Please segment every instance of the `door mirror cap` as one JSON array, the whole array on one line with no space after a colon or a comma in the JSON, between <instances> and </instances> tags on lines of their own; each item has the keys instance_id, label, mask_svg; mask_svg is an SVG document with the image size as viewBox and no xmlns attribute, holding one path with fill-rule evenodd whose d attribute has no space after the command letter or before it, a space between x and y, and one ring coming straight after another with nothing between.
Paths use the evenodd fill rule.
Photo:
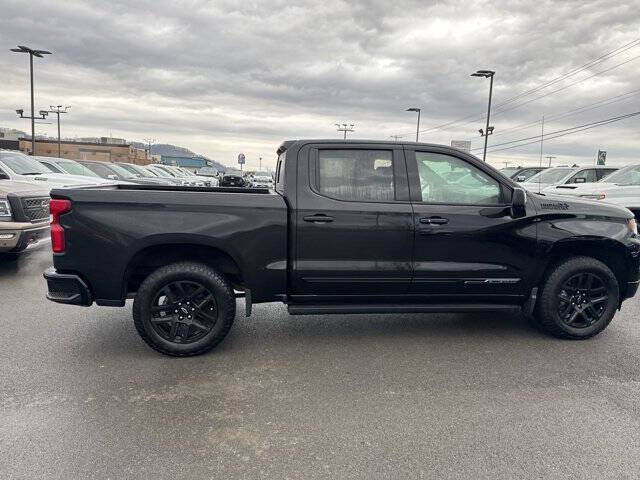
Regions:
<instances>
[{"instance_id":1,"label":"door mirror cap","mask_svg":"<svg viewBox=\"0 0 640 480\"><path fill-rule=\"evenodd\" d=\"M514 188L512 196L512 215L515 219L521 217L525 215L526 205L526 194L524 189L520 188Z\"/></svg>"},{"instance_id":2,"label":"door mirror cap","mask_svg":"<svg viewBox=\"0 0 640 480\"><path fill-rule=\"evenodd\" d=\"M524 182L526 179L527 178L523 175L519 175L518 177L517 175L516 181L519 182Z\"/></svg>"},{"instance_id":3,"label":"door mirror cap","mask_svg":"<svg viewBox=\"0 0 640 480\"><path fill-rule=\"evenodd\" d=\"M586 181L587 180L583 177L579 177L577 178L576 178L574 183L585 183Z\"/></svg>"},{"instance_id":4,"label":"door mirror cap","mask_svg":"<svg viewBox=\"0 0 640 480\"><path fill-rule=\"evenodd\" d=\"M114 174L110 174L106 176L108 177L106 178L113 180L118 180L118 176Z\"/></svg>"}]
</instances>

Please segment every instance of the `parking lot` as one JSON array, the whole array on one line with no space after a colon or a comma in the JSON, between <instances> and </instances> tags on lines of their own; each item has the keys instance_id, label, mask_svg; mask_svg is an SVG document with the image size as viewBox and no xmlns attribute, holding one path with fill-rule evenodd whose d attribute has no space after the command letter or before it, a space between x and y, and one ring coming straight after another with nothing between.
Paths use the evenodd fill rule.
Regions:
<instances>
[{"instance_id":1,"label":"parking lot","mask_svg":"<svg viewBox=\"0 0 640 480\"><path fill-rule=\"evenodd\" d=\"M629 301L610 327L596 338L585 342L560 341L537 332L522 318L478 314L448 315L289 317L283 305L256 305L251 319L238 315L232 333L218 349L204 356L182 359L167 358L149 349L134 332L129 303L124 309L70 307L47 302L41 273L51 260L46 248L0 264L0 291L4 344L1 355L0 478L31 478L637 478L640 458L640 336L638 299Z\"/></svg>"}]
</instances>

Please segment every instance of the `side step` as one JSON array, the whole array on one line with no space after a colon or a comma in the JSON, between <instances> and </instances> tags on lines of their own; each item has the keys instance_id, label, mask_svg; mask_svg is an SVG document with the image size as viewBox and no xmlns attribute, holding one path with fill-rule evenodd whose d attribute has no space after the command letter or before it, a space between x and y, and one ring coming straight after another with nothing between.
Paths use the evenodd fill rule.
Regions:
<instances>
[{"instance_id":1,"label":"side step","mask_svg":"<svg viewBox=\"0 0 640 480\"><path fill-rule=\"evenodd\" d=\"M475 312L496 312L517 313L521 313L521 307L517 305L491 304L362 304L344 304L340 305L334 304L322 304L318 305L308 304L291 304L287 306L289 314L294 315L331 314L364 314L387 313L452 313Z\"/></svg>"}]
</instances>

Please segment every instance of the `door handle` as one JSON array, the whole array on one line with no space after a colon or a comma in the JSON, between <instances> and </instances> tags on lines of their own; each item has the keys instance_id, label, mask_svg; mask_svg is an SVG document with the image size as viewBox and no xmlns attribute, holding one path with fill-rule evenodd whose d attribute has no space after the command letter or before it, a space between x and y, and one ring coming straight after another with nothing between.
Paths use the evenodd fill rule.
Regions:
<instances>
[{"instance_id":1,"label":"door handle","mask_svg":"<svg viewBox=\"0 0 640 480\"><path fill-rule=\"evenodd\" d=\"M333 217L322 214L316 214L314 215L302 217L305 222L319 223L328 223L333 221L334 219Z\"/></svg>"},{"instance_id":2,"label":"door handle","mask_svg":"<svg viewBox=\"0 0 640 480\"><path fill-rule=\"evenodd\" d=\"M420 218L420 223L424 224L433 225L442 225L446 224L450 221L449 220L445 218L435 216L433 217L426 217Z\"/></svg>"}]
</instances>

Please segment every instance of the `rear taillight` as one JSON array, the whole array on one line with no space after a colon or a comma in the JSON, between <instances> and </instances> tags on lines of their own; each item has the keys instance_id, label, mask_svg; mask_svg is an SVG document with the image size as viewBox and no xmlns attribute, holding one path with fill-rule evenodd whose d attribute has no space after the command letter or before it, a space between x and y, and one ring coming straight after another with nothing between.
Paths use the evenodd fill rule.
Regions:
<instances>
[{"instance_id":1,"label":"rear taillight","mask_svg":"<svg viewBox=\"0 0 640 480\"><path fill-rule=\"evenodd\" d=\"M49 206L51 217L51 222L50 226L52 249L54 253L62 253L65 249L65 241L64 230L59 223L60 215L71 211L71 203L69 200L61 199L51 199Z\"/></svg>"}]
</instances>

